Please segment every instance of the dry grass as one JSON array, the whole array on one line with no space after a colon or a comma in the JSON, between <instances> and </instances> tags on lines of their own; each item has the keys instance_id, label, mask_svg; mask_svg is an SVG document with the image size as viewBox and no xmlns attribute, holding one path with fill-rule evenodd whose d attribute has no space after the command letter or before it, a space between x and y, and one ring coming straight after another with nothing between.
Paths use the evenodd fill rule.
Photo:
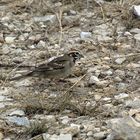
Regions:
<instances>
[{"instance_id":1,"label":"dry grass","mask_svg":"<svg viewBox=\"0 0 140 140\"><path fill-rule=\"evenodd\" d=\"M133 5L135 5L139 4L139 1L137 0L122 0L118 1L112 2L111 3L109 2L103 5L103 9L105 17L106 17L113 20L114 19L118 20L119 22L120 23L124 24L126 28L140 27L140 21L136 18L135 17L132 12L131 9Z\"/></svg>"}]
</instances>

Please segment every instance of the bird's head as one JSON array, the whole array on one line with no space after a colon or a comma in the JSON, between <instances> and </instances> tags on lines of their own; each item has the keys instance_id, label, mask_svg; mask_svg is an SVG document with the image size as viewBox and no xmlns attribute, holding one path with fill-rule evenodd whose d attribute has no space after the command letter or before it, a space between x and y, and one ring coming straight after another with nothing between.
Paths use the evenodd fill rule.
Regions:
<instances>
[{"instance_id":1,"label":"bird's head","mask_svg":"<svg viewBox=\"0 0 140 140\"><path fill-rule=\"evenodd\" d=\"M73 57L74 62L78 60L79 60L84 57L79 51L72 51L67 54L67 55L71 57Z\"/></svg>"}]
</instances>

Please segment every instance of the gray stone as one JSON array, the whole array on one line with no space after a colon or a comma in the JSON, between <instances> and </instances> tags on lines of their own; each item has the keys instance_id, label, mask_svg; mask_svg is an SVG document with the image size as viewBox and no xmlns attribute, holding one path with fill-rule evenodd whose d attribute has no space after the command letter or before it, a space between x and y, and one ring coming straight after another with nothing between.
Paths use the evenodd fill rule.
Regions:
<instances>
[{"instance_id":1,"label":"gray stone","mask_svg":"<svg viewBox=\"0 0 140 140\"><path fill-rule=\"evenodd\" d=\"M54 23L56 20L56 16L54 15L46 15L48 16L44 16L40 17L42 16L38 17L35 17L33 18L35 22L47 22Z\"/></svg>"},{"instance_id":2,"label":"gray stone","mask_svg":"<svg viewBox=\"0 0 140 140\"><path fill-rule=\"evenodd\" d=\"M100 81L98 78L99 77L93 76L91 76L89 80L89 84L95 84Z\"/></svg>"},{"instance_id":3,"label":"gray stone","mask_svg":"<svg viewBox=\"0 0 140 140\"><path fill-rule=\"evenodd\" d=\"M5 101L12 101L13 99L7 97L2 95L0 95L0 102Z\"/></svg>"},{"instance_id":4,"label":"gray stone","mask_svg":"<svg viewBox=\"0 0 140 140\"><path fill-rule=\"evenodd\" d=\"M72 10L69 11L71 15L76 15L78 13L76 11Z\"/></svg>"},{"instance_id":5,"label":"gray stone","mask_svg":"<svg viewBox=\"0 0 140 140\"><path fill-rule=\"evenodd\" d=\"M135 34L134 37L135 40L140 41L140 32L139 34Z\"/></svg>"},{"instance_id":6,"label":"gray stone","mask_svg":"<svg viewBox=\"0 0 140 140\"><path fill-rule=\"evenodd\" d=\"M122 58L118 58L114 61L118 64L122 64L126 59L125 57L120 57Z\"/></svg>"},{"instance_id":7,"label":"gray stone","mask_svg":"<svg viewBox=\"0 0 140 140\"><path fill-rule=\"evenodd\" d=\"M60 133L63 134L71 134L72 136L77 135L80 131L80 129L76 126L70 126L72 127L67 127L61 130Z\"/></svg>"},{"instance_id":8,"label":"gray stone","mask_svg":"<svg viewBox=\"0 0 140 140\"><path fill-rule=\"evenodd\" d=\"M140 20L140 5L134 5L133 8L133 12Z\"/></svg>"},{"instance_id":9,"label":"gray stone","mask_svg":"<svg viewBox=\"0 0 140 140\"><path fill-rule=\"evenodd\" d=\"M93 135L96 140L100 140L105 138L106 136L106 132L97 132L99 133L94 133L94 135Z\"/></svg>"},{"instance_id":10,"label":"gray stone","mask_svg":"<svg viewBox=\"0 0 140 140\"><path fill-rule=\"evenodd\" d=\"M117 69L115 72L115 75L122 77L120 78L125 77L125 71Z\"/></svg>"},{"instance_id":11,"label":"gray stone","mask_svg":"<svg viewBox=\"0 0 140 140\"><path fill-rule=\"evenodd\" d=\"M16 37L8 36L6 37L5 38L6 43L13 43Z\"/></svg>"},{"instance_id":12,"label":"gray stone","mask_svg":"<svg viewBox=\"0 0 140 140\"><path fill-rule=\"evenodd\" d=\"M138 28L133 28L129 31L132 33L140 34L140 29Z\"/></svg>"},{"instance_id":13,"label":"gray stone","mask_svg":"<svg viewBox=\"0 0 140 140\"><path fill-rule=\"evenodd\" d=\"M24 116L25 114L26 113L22 110L16 110L12 112L8 115L11 116Z\"/></svg>"},{"instance_id":14,"label":"gray stone","mask_svg":"<svg viewBox=\"0 0 140 140\"><path fill-rule=\"evenodd\" d=\"M92 137L93 135L93 131L89 131L87 134L88 137Z\"/></svg>"},{"instance_id":15,"label":"gray stone","mask_svg":"<svg viewBox=\"0 0 140 140\"><path fill-rule=\"evenodd\" d=\"M136 109L140 108L140 99L138 99L131 101L127 101L126 103L126 107L127 107L131 108Z\"/></svg>"},{"instance_id":16,"label":"gray stone","mask_svg":"<svg viewBox=\"0 0 140 140\"><path fill-rule=\"evenodd\" d=\"M10 53L10 49L8 45L6 44L5 43L2 47L2 52L3 54L7 54Z\"/></svg>"},{"instance_id":17,"label":"gray stone","mask_svg":"<svg viewBox=\"0 0 140 140\"><path fill-rule=\"evenodd\" d=\"M64 134L66 135L62 134L59 136L59 140L72 140L72 135L70 134Z\"/></svg>"},{"instance_id":18,"label":"gray stone","mask_svg":"<svg viewBox=\"0 0 140 140\"><path fill-rule=\"evenodd\" d=\"M124 118L119 118L113 119L109 121L108 122L108 127L111 128L112 132L111 133L107 138L107 140L116 140L114 139L120 140L118 139L125 140L139 140L140 136L140 123L136 122L132 117L129 116Z\"/></svg>"},{"instance_id":19,"label":"gray stone","mask_svg":"<svg viewBox=\"0 0 140 140\"><path fill-rule=\"evenodd\" d=\"M118 90L125 90L128 85L124 83L121 82L120 84L119 82L117 86Z\"/></svg>"},{"instance_id":20,"label":"gray stone","mask_svg":"<svg viewBox=\"0 0 140 140\"><path fill-rule=\"evenodd\" d=\"M92 35L91 32L81 32L80 35L81 39L84 39L82 40L89 38L91 38Z\"/></svg>"},{"instance_id":21,"label":"gray stone","mask_svg":"<svg viewBox=\"0 0 140 140\"><path fill-rule=\"evenodd\" d=\"M44 133L43 136L43 140L72 140L72 135L70 134L65 134L55 135L57 134L51 135L47 133Z\"/></svg>"},{"instance_id":22,"label":"gray stone","mask_svg":"<svg viewBox=\"0 0 140 140\"><path fill-rule=\"evenodd\" d=\"M29 126L30 123L27 117L21 117L13 116L9 116L5 118L10 122L15 124L19 126Z\"/></svg>"},{"instance_id":23,"label":"gray stone","mask_svg":"<svg viewBox=\"0 0 140 140\"><path fill-rule=\"evenodd\" d=\"M115 95L114 97L116 97L114 98L118 100L128 98L130 96L128 94L124 93L119 93L119 95Z\"/></svg>"},{"instance_id":24,"label":"gray stone","mask_svg":"<svg viewBox=\"0 0 140 140\"><path fill-rule=\"evenodd\" d=\"M17 87L28 86L32 84L32 82L27 79L22 79L19 81L14 83L16 84L13 86ZM17 75L17 77L19 76L21 75ZM15 77L16 77L16 76L15 75Z\"/></svg>"}]
</instances>

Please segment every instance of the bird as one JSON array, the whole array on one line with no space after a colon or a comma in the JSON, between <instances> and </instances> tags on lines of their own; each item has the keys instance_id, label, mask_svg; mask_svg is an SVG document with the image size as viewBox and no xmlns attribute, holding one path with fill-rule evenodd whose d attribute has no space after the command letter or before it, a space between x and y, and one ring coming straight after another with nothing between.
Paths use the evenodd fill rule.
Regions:
<instances>
[{"instance_id":1,"label":"bird","mask_svg":"<svg viewBox=\"0 0 140 140\"><path fill-rule=\"evenodd\" d=\"M67 53L66 53L61 56L59 56L55 58L49 62L44 64L42 64L36 67L32 70L23 74L23 75L11 78L10 80L12 81L13 80L17 80L27 77L32 77L30 76L36 77L40 77L42 76L46 78L53 79L60 79L68 77L72 72L72 68L73 68L76 62L77 61L84 57L79 51L71 51Z\"/></svg>"}]
</instances>

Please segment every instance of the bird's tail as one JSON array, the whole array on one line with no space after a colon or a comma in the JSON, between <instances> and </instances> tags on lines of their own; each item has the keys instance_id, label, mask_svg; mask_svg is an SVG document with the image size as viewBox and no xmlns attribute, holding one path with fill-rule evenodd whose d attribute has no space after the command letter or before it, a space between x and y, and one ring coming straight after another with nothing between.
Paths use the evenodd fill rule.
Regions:
<instances>
[{"instance_id":1,"label":"bird's tail","mask_svg":"<svg viewBox=\"0 0 140 140\"><path fill-rule=\"evenodd\" d=\"M23 75L14 77L9 79L10 81L19 80L23 78L25 78L31 76L32 76L33 72L34 71L29 71L31 72L24 73Z\"/></svg>"}]
</instances>

